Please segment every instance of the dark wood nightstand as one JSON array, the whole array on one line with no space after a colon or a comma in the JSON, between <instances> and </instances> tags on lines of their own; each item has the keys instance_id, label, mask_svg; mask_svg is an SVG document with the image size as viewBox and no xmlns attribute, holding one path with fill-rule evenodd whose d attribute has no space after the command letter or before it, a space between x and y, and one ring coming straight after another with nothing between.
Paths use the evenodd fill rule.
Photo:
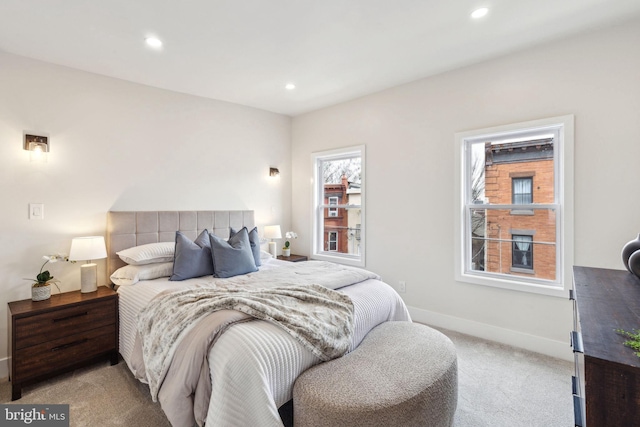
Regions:
<instances>
[{"instance_id":1,"label":"dark wood nightstand","mask_svg":"<svg viewBox=\"0 0 640 427\"><path fill-rule=\"evenodd\" d=\"M76 291L53 295L47 300L34 302L30 299L8 303L9 329L9 367L12 386L12 400L21 399L22 386L49 378L54 375L71 370L101 357L108 356L112 365L118 364L118 294L110 288L102 286L96 292L84 293Z\"/></svg>"},{"instance_id":2,"label":"dark wood nightstand","mask_svg":"<svg viewBox=\"0 0 640 427\"><path fill-rule=\"evenodd\" d=\"M281 255L277 257L277 259L285 261L294 262L298 262L307 261L308 257L307 256L291 254L291 255L287 257Z\"/></svg>"}]
</instances>

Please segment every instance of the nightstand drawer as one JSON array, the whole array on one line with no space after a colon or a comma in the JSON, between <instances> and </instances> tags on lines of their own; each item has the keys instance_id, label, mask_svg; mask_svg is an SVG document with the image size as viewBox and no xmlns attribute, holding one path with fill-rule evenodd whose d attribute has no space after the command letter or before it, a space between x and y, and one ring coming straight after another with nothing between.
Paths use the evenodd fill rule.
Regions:
<instances>
[{"instance_id":1,"label":"nightstand drawer","mask_svg":"<svg viewBox=\"0 0 640 427\"><path fill-rule=\"evenodd\" d=\"M102 301L78 305L49 312L34 316L19 318L15 320L15 334L16 350L32 346L47 341L52 340L107 325L113 324L116 314L116 298L111 298Z\"/></svg>"},{"instance_id":2,"label":"nightstand drawer","mask_svg":"<svg viewBox=\"0 0 640 427\"><path fill-rule=\"evenodd\" d=\"M23 381L75 364L80 360L90 358L117 349L116 332L114 325L110 325L71 335L18 350L15 353L13 362L15 371L14 376Z\"/></svg>"}]
</instances>

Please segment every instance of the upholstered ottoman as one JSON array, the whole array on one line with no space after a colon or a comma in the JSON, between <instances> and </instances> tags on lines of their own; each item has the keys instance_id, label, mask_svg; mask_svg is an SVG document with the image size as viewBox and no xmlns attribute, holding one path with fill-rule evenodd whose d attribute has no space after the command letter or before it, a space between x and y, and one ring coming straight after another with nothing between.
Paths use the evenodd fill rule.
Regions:
<instances>
[{"instance_id":1,"label":"upholstered ottoman","mask_svg":"<svg viewBox=\"0 0 640 427\"><path fill-rule=\"evenodd\" d=\"M356 427L361 426L424 426L435 427L452 425L457 403L457 361L455 347L448 337L429 327L409 322L385 322L372 330L355 350L340 358L314 366L303 373L295 382L293 392L294 426Z\"/></svg>"}]
</instances>

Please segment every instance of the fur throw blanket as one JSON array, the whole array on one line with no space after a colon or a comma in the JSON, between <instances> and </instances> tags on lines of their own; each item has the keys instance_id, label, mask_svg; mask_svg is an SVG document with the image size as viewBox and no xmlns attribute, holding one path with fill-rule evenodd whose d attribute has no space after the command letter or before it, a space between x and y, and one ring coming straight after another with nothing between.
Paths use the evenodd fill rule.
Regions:
<instances>
[{"instance_id":1,"label":"fur throw blanket","mask_svg":"<svg viewBox=\"0 0 640 427\"><path fill-rule=\"evenodd\" d=\"M293 285L258 289L241 285L223 284L218 281L216 285L160 294L138 314L138 328L147 378L152 396L155 401L163 380L169 368L176 348L181 337L200 319L213 311L227 309L239 311L260 319L276 324L297 339L315 355L324 361L342 356L349 348L353 331L353 304L350 298L344 294L316 284Z\"/></svg>"}]
</instances>

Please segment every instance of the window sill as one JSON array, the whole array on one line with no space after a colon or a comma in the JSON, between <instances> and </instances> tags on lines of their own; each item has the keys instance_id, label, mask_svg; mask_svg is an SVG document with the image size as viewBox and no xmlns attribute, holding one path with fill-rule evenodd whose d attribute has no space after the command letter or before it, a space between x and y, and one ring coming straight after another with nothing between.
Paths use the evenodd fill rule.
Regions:
<instances>
[{"instance_id":1,"label":"window sill","mask_svg":"<svg viewBox=\"0 0 640 427\"><path fill-rule=\"evenodd\" d=\"M531 269L514 267L511 267L510 271L516 273L535 275L535 270Z\"/></svg>"},{"instance_id":2,"label":"window sill","mask_svg":"<svg viewBox=\"0 0 640 427\"><path fill-rule=\"evenodd\" d=\"M488 277L465 273L466 274L456 274L456 281L462 283L485 286L527 293L539 294L562 298L568 298L568 292L562 284L549 284L518 281L516 277L509 279L494 277ZM529 280L527 277L525 280Z\"/></svg>"},{"instance_id":3,"label":"window sill","mask_svg":"<svg viewBox=\"0 0 640 427\"><path fill-rule=\"evenodd\" d=\"M365 267L365 263L363 257L350 257L338 255L333 255L329 252L324 252L322 253L318 253L311 255L311 260L318 260L332 262L340 264L358 267Z\"/></svg>"},{"instance_id":4,"label":"window sill","mask_svg":"<svg viewBox=\"0 0 640 427\"><path fill-rule=\"evenodd\" d=\"M512 209L510 213L511 215L522 216L531 216L535 215L534 210L514 210Z\"/></svg>"}]
</instances>

